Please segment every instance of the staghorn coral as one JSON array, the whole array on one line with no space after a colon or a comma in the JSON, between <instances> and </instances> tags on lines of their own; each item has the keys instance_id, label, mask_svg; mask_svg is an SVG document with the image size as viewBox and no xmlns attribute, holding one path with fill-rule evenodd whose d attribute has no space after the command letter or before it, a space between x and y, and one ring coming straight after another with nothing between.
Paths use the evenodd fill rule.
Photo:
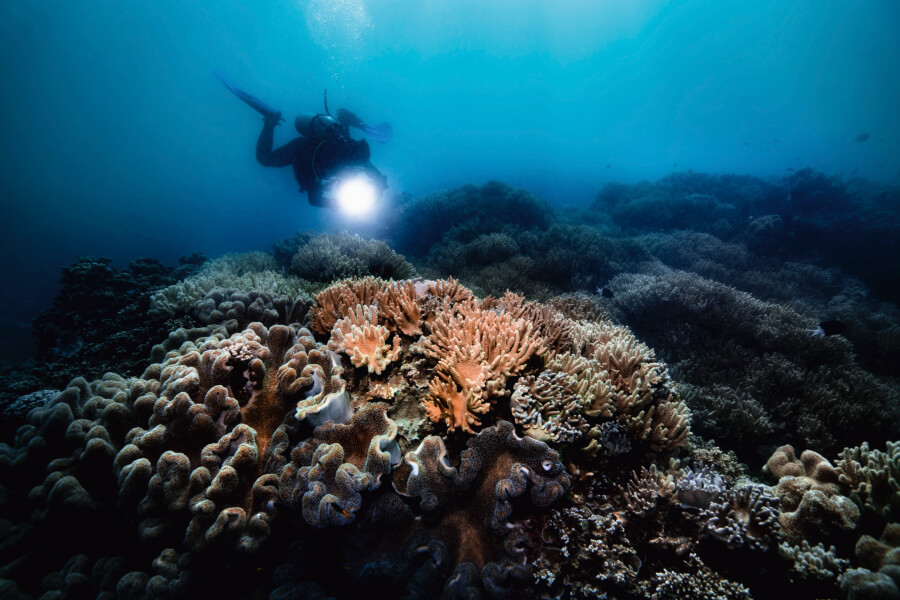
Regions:
<instances>
[{"instance_id":1,"label":"staghorn coral","mask_svg":"<svg viewBox=\"0 0 900 600\"><path fill-rule=\"evenodd\" d=\"M637 551L630 542L623 523L612 510L595 512L587 505L553 509L540 531L541 539L549 541L553 551L543 553L535 562L536 571L533 576L539 589L558 594L565 590L574 598L594 598L600 596L600 591L610 584L624 586L635 580L643 564Z\"/></svg>"},{"instance_id":2,"label":"staghorn coral","mask_svg":"<svg viewBox=\"0 0 900 600\"><path fill-rule=\"evenodd\" d=\"M553 211L549 204L524 190L511 188L503 183L492 181L480 187L470 185L412 200L400 208L397 222L403 224L392 233L401 250L416 255L423 255L439 240L467 243L483 234L495 232L512 224L524 229L545 227L552 219Z\"/></svg>"},{"instance_id":3,"label":"staghorn coral","mask_svg":"<svg viewBox=\"0 0 900 600\"><path fill-rule=\"evenodd\" d=\"M694 422L698 433L717 441L734 440L733 450L741 457L768 458L758 455L759 449L780 440L800 440L823 451L838 450L845 442L856 443L861 439L884 441L897 426L896 387L863 370L855 359L850 342L836 335L822 343L812 345L801 324L809 317L788 305L765 302L724 284L689 273L660 268L654 274L620 275L611 282L617 291L610 308L613 314L628 325L667 362L673 375L679 379L691 410L698 414Z\"/></svg>"},{"instance_id":4,"label":"staghorn coral","mask_svg":"<svg viewBox=\"0 0 900 600\"><path fill-rule=\"evenodd\" d=\"M684 598L690 598L698 600L717 600L723 598L738 600L751 600L750 590L739 583L725 579L704 564L696 554L691 554L687 565L690 570L682 571L675 571L668 569L664 569L654 574L653 578L640 583L639 589L649 600L678 600Z\"/></svg>"}]
</instances>

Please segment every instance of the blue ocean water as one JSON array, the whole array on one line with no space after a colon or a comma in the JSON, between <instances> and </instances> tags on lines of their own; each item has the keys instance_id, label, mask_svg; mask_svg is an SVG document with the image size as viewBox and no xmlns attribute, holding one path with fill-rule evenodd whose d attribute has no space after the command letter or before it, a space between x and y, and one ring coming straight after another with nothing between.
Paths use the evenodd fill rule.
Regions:
<instances>
[{"instance_id":1,"label":"blue ocean water","mask_svg":"<svg viewBox=\"0 0 900 600\"><path fill-rule=\"evenodd\" d=\"M878 569L856 543L897 527L900 405L900 267L900 4L894 0L709 1L619 0L326 0L253 2L36 0L0 3L3 98L0 113L0 480L0 528L12 541L0 545L0 593L102 590L137 597L152 573L164 574L173 596L208 583L224 597L322 597L302 586L313 582L337 597L355 597L373 581L408 597L450 597L464 588L501 596L513 588L536 597L669 597L682 574L733 598L774 597L788 587L797 598L836 597L850 568ZM306 333L282 325L312 322L309 299L346 268L339 244L362 244L395 279L455 276L485 299L464 309L493 324L523 307L502 293L509 286L560 311L539 335L586 359L611 325L649 363L652 409L629 417L622 377L619 415L585 410L575 385L599 374L526 351L483 391L492 404L481 413L443 410L436 398L459 392L438 359L453 344L417 318L392 333L394 355L374 373L331 348L332 322ZM214 73L284 113L275 146L294 139L294 115L342 107L393 128L390 142L370 141L373 162L387 178L389 199L364 220L309 205L289 168L265 168L255 159L261 117L222 85ZM375 483L361 483L332 507L313 482L295 494L282 457L311 468L332 430L311 428L292 406L299 396L341 398L346 388L359 421L390 431L378 410L402 423L400 438L376 442ZM168 284L149 257L171 266L198 252L210 258L257 250L272 256L244 258L273 288L288 275L309 281L265 305L258 290L212 288L152 315L150 295ZM183 383L151 365L181 346L186 366L192 343L230 322L232 304L241 304L229 335L278 311L277 321L210 345L223 394L191 398L192 424L160 443L151 429L183 409L166 405ZM282 398L256 357L285 357L279 335L313 347L335 380L317 374ZM230 498L202 473L235 458L257 429L265 460L249 506ZM796 516L779 477L802 472L839 501L823 512ZM451 484L438 478L438 499L417 498L409 471L429 454L434 472L460 467ZM870 500L819 461L859 479L864 467L894 461ZM518 454L480 501L478 455ZM540 573L493 572L488 562L505 553L544 562ZM552 428L540 429L524 388L555 376L541 410ZM224 542L232 525L247 538L271 544L251 560ZM797 557L806 543L835 544L818 572ZM181 498L166 497L147 457L182 483ZM215 523L193 503L207 485L220 491ZM380 235L411 262L362 239L297 232ZM413 300L436 312L429 281L415 282ZM484 505L506 515L495 531L478 527ZM749 529L718 527L745 503ZM47 556L33 550L46 531L62 534ZM87 389L109 367L144 380L127 383L113 375ZM563 532L571 533L572 561L559 559ZM594 449L569 445L590 426ZM484 536L457 545L456 525ZM403 539L384 549L383 528ZM866 587L848 575L844 595ZM241 581L217 577L225 564ZM252 507L255 523L239 521Z\"/></svg>"},{"instance_id":2,"label":"blue ocean water","mask_svg":"<svg viewBox=\"0 0 900 600\"><path fill-rule=\"evenodd\" d=\"M626 2L510 0L494 2L325 1L128 3L98 0L81 3L39 0L0 5L4 93L0 138L0 196L4 205L2 310L5 330L30 320L55 291L58 269L81 255L105 255L121 266L137 256L154 256L166 262L198 250L210 255L266 247L298 229L342 227L330 214L308 207L287 170L262 169L252 154L261 120L210 76L214 68L288 114L321 110L325 87L333 106L347 106L367 119L391 121L396 136L390 144L373 146L373 160L390 178L391 192L417 194L494 179L527 189L554 204L586 204L607 181L635 182L680 170L782 176L787 168L811 167L829 174L854 174L892 183L900 179L900 48L894 31L900 9L894 1L820 2ZM276 142L289 140L293 133L288 123L277 130Z\"/></svg>"}]
</instances>

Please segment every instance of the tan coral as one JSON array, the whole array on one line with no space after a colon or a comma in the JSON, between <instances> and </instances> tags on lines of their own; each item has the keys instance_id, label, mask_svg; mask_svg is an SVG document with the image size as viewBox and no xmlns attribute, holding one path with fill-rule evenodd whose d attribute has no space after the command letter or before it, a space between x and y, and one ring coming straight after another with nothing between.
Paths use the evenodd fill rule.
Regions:
<instances>
[{"instance_id":1,"label":"tan coral","mask_svg":"<svg viewBox=\"0 0 900 600\"><path fill-rule=\"evenodd\" d=\"M895 521L900 513L900 442L887 442L886 451L870 449L869 444L865 442L858 447L846 448L840 453L837 468L841 484L850 489L849 497L861 507L871 511L887 521Z\"/></svg>"},{"instance_id":2,"label":"tan coral","mask_svg":"<svg viewBox=\"0 0 900 600\"><path fill-rule=\"evenodd\" d=\"M690 434L688 409L680 399L664 365L656 361L651 349L637 340L627 328L607 322L594 323L579 321L570 329L575 352L551 353L547 367L570 375L577 383L576 391L584 401L584 415L596 419L614 418L623 424L630 438L641 442L657 452L671 452L685 443ZM592 454L599 449L597 444L590 444L585 450Z\"/></svg>"},{"instance_id":3,"label":"tan coral","mask_svg":"<svg viewBox=\"0 0 900 600\"><path fill-rule=\"evenodd\" d=\"M460 390L450 376L440 372L429 384L430 395L423 402L428 418L435 422L444 421L451 431L458 427L467 433L474 433L472 426L480 426L482 421L475 415L487 413L491 407L482 397L482 390L477 387L467 387Z\"/></svg>"},{"instance_id":4,"label":"tan coral","mask_svg":"<svg viewBox=\"0 0 900 600\"><path fill-rule=\"evenodd\" d=\"M434 400L429 401L429 416L433 421L446 420L451 428L459 427L471 432L471 425L481 423L477 417L465 415L465 409L472 403L478 406L481 414L490 408L484 404L489 396L502 396L510 393L505 387L507 378L520 372L532 356L546 352L542 338L534 334L532 324L524 319L516 319L502 309L484 310L475 299L469 299L454 305L455 310L443 310L431 325L429 335L424 337L417 347L422 353L438 362L434 370L441 379L432 382Z\"/></svg>"},{"instance_id":5,"label":"tan coral","mask_svg":"<svg viewBox=\"0 0 900 600\"><path fill-rule=\"evenodd\" d=\"M463 302L473 299L474 296L470 290L462 285L453 276L447 279L434 281L430 281L425 288L424 294L417 295L432 296L452 304Z\"/></svg>"},{"instance_id":6,"label":"tan coral","mask_svg":"<svg viewBox=\"0 0 900 600\"><path fill-rule=\"evenodd\" d=\"M514 319L522 319L532 323L536 334L545 340L549 352L554 353L571 351L573 347L573 333L574 325L573 321L551 306L532 301L526 301L524 296L508 291L502 297L495 299L489 296L483 300L482 309L502 309Z\"/></svg>"},{"instance_id":7,"label":"tan coral","mask_svg":"<svg viewBox=\"0 0 900 600\"><path fill-rule=\"evenodd\" d=\"M367 306L359 304L350 310L348 316L336 321L331 331L331 338L328 344L330 350L343 352L349 356L352 364L357 367L366 367L370 373L380 374L391 362L397 360L402 349L400 337L394 337L392 345L387 342L390 332L386 327L377 324L378 310L375 306Z\"/></svg>"},{"instance_id":8,"label":"tan coral","mask_svg":"<svg viewBox=\"0 0 900 600\"><path fill-rule=\"evenodd\" d=\"M376 296L376 302L382 319L388 328L408 336L418 336L422 334L421 322L422 316L422 309L417 301L416 282L412 280L400 281L384 287Z\"/></svg>"},{"instance_id":9,"label":"tan coral","mask_svg":"<svg viewBox=\"0 0 900 600\"><path fill-rule=\"evenodd\" d=\"M383 279L369 276L364 278L344 280L333 284L318 294L315 298L315 304L310 310L310 327L319 334L326 334L330 332L336 321L345 317L350 310L358 304L369 305L374 303L377 295L384 289L387 284Z\"/></svg>"},{"instance_id":10,"label":"tan coral","mask_svg":"<svg viewBox=\"0 0 900 600\"><path fill-rule=\"evenodd\" d=\"M532 324L524 319L515 319L503 311L483 310L476 301L457 304L457 312L446 311L440 314L431 327L431 332L419 346L427 356L439 360L450 355L459 347L477 348L483 363L487 365L493 377L508 377L520 371L531 356L543 354L546 350L543 340L534 333Z\"/></svg>"}]
</instances>

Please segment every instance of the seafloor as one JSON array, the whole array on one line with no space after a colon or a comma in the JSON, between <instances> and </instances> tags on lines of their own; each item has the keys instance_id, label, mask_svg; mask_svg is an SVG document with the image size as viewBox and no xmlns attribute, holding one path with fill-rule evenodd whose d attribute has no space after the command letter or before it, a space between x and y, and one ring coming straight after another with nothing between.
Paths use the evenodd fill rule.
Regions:
<instances>
[{"instance_id":1,"label":"seafloor","mask_svg":"<svg viewBox=\"0 0 900 600\"><path fill-rule=\"evenodd\" d=\"M349 234L300 233L264 253L185 257L173 268L146 257L118 270L107 259L84 257L62 271L61 292L33 325L36 359L3 367L0 391L0 598L560 598L565 599L900 598L900 441L900 280L900 190L860 180L845 181L806 169L774 182L750 177L678 173L652 183L606 185L589 208L556 209L528 193L494 182L402 201L372 240Z\"/></svg>"}]
</instances>

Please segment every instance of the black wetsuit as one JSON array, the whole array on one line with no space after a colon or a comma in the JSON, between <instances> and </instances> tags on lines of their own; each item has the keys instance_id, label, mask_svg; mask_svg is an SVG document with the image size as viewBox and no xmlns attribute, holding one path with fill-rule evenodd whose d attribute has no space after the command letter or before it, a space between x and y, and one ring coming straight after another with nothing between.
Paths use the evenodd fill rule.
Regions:
<instances>
[{"instance_id":1,"label":"black wetsuit","mask_svg":"<svg viewBox=\"0 0 900 600\"><path fill-rule=\"evenodd\" d=\"M302 192L307 192L310 204L320 207L327 205L323 195L322 181L344 166L359 166L378 176L386 188L386 179L370 161L370 149L366 140L355 140L350 137L348 127L361 121L349 111L342 110L338 113L340 126L319 138L309 138L301 135L279 148L273 149L273 139L276 120L266 119L257 142L256 156L259 163L267 167L277 167L292 166L294 175Z\"/></svg>"}]
</instances>

